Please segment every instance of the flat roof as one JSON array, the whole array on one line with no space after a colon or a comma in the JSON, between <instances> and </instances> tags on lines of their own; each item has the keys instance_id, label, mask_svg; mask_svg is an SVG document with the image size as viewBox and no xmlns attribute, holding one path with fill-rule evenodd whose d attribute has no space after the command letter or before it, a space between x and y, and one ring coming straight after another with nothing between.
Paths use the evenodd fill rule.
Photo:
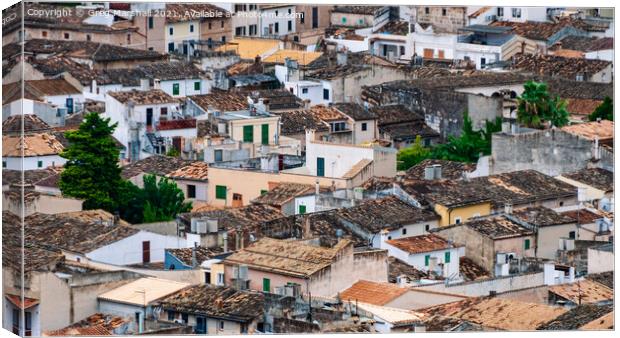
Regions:
<instances>
[{"instance_id":1,"label":"flat roof","mask_svg":"<svg viewBox=\"0 0 620 338\"><path fill-rule=\"evenodd\" d=\"M104 293L98 296L99 300L104 300L121 303L141 306L145 306L154 301L162 298L191 285L189 283L185 283L151 277L145 277L124 285Z\"/></svg>"},{"instance_id":2,"label":"flat roof","mask_svg":"<svg viewBox=\"0 0 620 338\"><path fill-rule=\"evenodd\" d=\"M475 32L482 33L486 33L501 34L506 33L512 31L512 27L498 26L476 25L471 25L459 29L460 31Z\"/></svg>"}]
</instances>

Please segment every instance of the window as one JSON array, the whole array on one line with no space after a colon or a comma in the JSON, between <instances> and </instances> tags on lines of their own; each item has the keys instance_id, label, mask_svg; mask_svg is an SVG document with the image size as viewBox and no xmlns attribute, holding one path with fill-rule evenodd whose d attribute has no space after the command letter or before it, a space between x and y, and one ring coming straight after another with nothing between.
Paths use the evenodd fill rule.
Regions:
<instances>
[{"instance_id":1,"label":"window","mask_svg":"<svg viewBox=\"0 0 620 338\"><path fill-rule=\"evenodd\" d=\"M576 77L576 81L584 81L584 77L583 74L577 74Z\"/></svg>"},{"instance_id":2,"label":"window","mask_svg":"<svg viewBox=\"0 0 620 338\"><path fill-rule=\"evenodd\" d=\"M248 126L243 126L243 142L254 142L253 134L254 126L252 125L246 125Z\"/></svg>"},{"instance_id":3,"label":"window","mask_svg":"<svg viewBox=\"0 0 620 338\"><path fill-rule=\"evenodd\" d=\"M361 128L362 131L367 131L367 123L362 123Z\"/></svg>"},{"instance_id":4,"label":"window","mask_svg":"<svg viewBox=\"0 0 620 338\"><path fill-rule=\"evenodd\" d=\"M227 190L226 186L216 185L216 199L226 199L227 191Z\"/></svg>"},{"instance_id":5,"label":"window","mask_svg":"<svg viewBox=\"0 0 620 338\"><path fill-rule=\"evenodd\" d=\"M569 234L569 238L571 239L575 239L576 237L576 232L574 231L570 231Z\"/></svg>"},{"instance_id":6,"label":"window","mask_svg":"<svg viewBox=\"0 0 620 338\"><path fill-rule=\"evenodd\" d=\"M450 263L450 253L448 250L446 253L445 251L444 259L444 263Z\"/></svg>"},{"instance_id":7,"label":"window","mask_svg":"<svg viewBox=\"0 0 620 338\"><path fill-rule=\"evenodd\" d=\"M224 321L219 321L219 328L220 330L224 330Z\"/></svg>"},{"instance_id":8,"label":"window","mask_svg":"<svg viewBox=\"0 0 620 338\"><path fill-rule=\"evenodd\" d=\"M292 14L292 10L290 9L288 9L288 13L289 15Z\"/></svg>"},{"instance_id":9,"label":"window","mask_svg":"<svg viewBox=\"0 0 620 338\"><path fill-rule=\"evenodd\" d=\"M217 276L217 285L224 285L224 273L218 273Z\"/></svg>"},{"instance_id":10,"label":"window","mask_svg":"<svg viewBox=\"0 0 620 338\"><path fill-rule=\"evenodd\" d=\"M263 278L263 292L270 292L270 279L268 278Z\"/></svg>"},{"instance_id":11,"label":"window","mask_svg":"<svg viewBox=\"0 0 620 338\"><path fill-rule=\"evenodd\" d=\"M428 225L425 225L425 231L429 231L430 229L430 225L426 224Z\"/></svg>"},{"instance_id":12,"label":"window","mask_svg":"<svg viewBox=\"0 0 620 338\"><path fill-rule=\"evenodd\" d=\"M131 44L131 34L127 34L127 44Z\"/></svg>"},{"instance_id":13,"label":"window","mask_svg":"<svg viewBox=\"0 0 620 338\"><path fill-rule=\"evenodd\" d=\"M342 20L341 20L343 24L346 23L347 20L346 17L342 17Z\"/></svg>"},{"instance_id":14,"label":"window","mask_svg":"<svg viewBox=\"0 0 620 338\"><path fill-rule=\"evenodd\" d=\"M173 35L174 34L174 30L173 27L169 27L169 35Z\"/></svg>"},{"instance_id":15,"label":"window","mask_svg":"<svg viewBox=\"0 0 620 338\"><path fill-rule=\"evenodd\" d=\"M524 249L526 250L530 249L530 239L525 239L524 242Z\"/></svg>"},{"instance_id":16,"label":"window","mask_svg":"<svg viewBox=\"0 0 620 338\"><path fill-rule=\"evenodd\" d=\"M48 34L47 31L42 31L42 37L45 37L43 38L47 37Z\"/></svg>"},{"instance_id":17,"label":"window","mask_svg":"<svg viewBox=\"0 0 620 338\"><path fill-rule=\"evenodd\" d=\"M521 8L512 8L512 16L515 18L521 18Z\"/></svg>"},{"instance_id":18,"label":"window","mask_svg":"<svg viewBox=\"0 0 620 338\"><path fill-rule=\"evenodd\" d=\"M425 255L425 266L429 266L430 259L430 255Z\"/></svg>"},{"instance_id":19,"label":"window","mask_svg":"<svg viewBox=\"0 0 620 338\"><path fill-rule=\"evenodd\" d=\"M86 40L89 41L93 40L92 39L90 34L87 34L86 36Z\"/></svg>"},{"instance_id":20,"label":"window","mask_svg":"<svg viewBox=\"0 0 620 338\"><path fill-rule=\"evenodd\" d=\"M564 202L559 202L559 206L562 207L564 204Z\"/></svg>"},{"instance_id":21,"label":"window","mask_svg":"<svg viewBox=\"0 0 620 338\"><path fill-rule=\"evenodd\" d=\"M168 51L169 53L173 52L175 48L174 49L174 44L175 43L171 42L169 43L168 44Z\"/></svg>"},{"instance_id":22,"label":"window","mask_svg":"<svg viewBox=\"0 0 620 338\"><path fill-rule=\"evenodd\" d=\"M279 24L277 21L274 25L274 31L275 33L279 33Z\"/></svg>"},{"instance_id":23,"label":"window","mask_svg":"<svg viewBox=\"0 0 620 338\"><path fill-rule=\"evenodd\" d=\"M183 323L187 324L188 322L188 317L189 317L187 313L182 313L181 316Z\"/></svg>"},{"instance_id":24,"label":"window","mask_svg":"<svg viewBox=\"0 0 620 338\"><path fill-rule=\"evenodd\" d=\"M214 158L215 162L219 162L223 161L223 150L219 149L214 151Z\"/></svg>"},{"instance_id":25,"label":"window","mask_svg":"<svg viewBox=\"0 0 620 338\"><path fill-rule=\"evenodd\" d=\"M446 16L447 14L447 9L446 8L442 8L442 16Z\"/></svg>"},{"instance_id":26,"label":"window","mask_svg":"<svg viewBox=\"0 0 620 338\"><path fill-rule=\"evenodd\" d=\"M201 83L200 81L196 81L195 83L194 81L194 90L196 91L200 91L201 89Z\"/></svg>"},{"instance_id":27,"label":"window","mask_svg":"<svg viewBox=\"0 0 620 338\"><path fill-rule=\"evenodd\" d=\"M226 41L226 36L222 36L221 38L221 42L225 43Z\"/></svg>"},{"instance_id":28,"label":"window","mask_svg":"<svg viewBox=\"0 0 620 338\"><path fill-rule=\"evenodd\" d=\"M191 24L190 23L189 28L190 33L193 33L194 31L194 26L195 25Z\"/></svg>"},{"instance_id":29,"label":"window","mask_svg":"<svg viewBox=\"0 0 620 338\"><path fill-rule=\"evenodd\" d=\"M264 145L268 145L269 143L269 125L267 124L262 124L261 127L261 144Z\"/></svg>"},{"instance_id":30,"label":"window","mask_svg":"<svg viewBox=\"0 0 620 338\"><path fill-rule=\"evenodd\" d=\"M317 176L322 177L326 176L325 175L325 159L321 157L317 157Z\"/></svg>"},{"instance_id":31,"label":"window","mask_svg":"<svg viewBox=\"0 0 620 338\"><path fill-rule=\"evenodd\" d=\"M70 38L70 34L68 33L64 33L64 37L65 39L69 39Z\"/></svg>"},{"instance_id":32,"label":"window","mask_svg":"<svg viewBox=\"0 0 620 338\"><path fill-rule=\"evenodd\" d=\"M318 28L318 7L312 7L312 28Z\"/></svg>"},{"instance_id":33,"label":"window","mask_svg":"<svg viewBox=\"0 0 620 338\"><path fill-rule=\"evenodd\" d=\"M224 21L221 21L221 28L224 28Z\"/></svg>"},{"instance_id":34,"label":"window","mask_svg":"<svg viewBox=\"0 0 620 338\"><path fill-rule=\"evenodd\" d=\"M257 25L255 24L249 26L249 35L256 35L257 33Z\"/></svg>"},{"instance_id":35,"label":"window","mask_svg":"<svg viewBox=\"0 0 620 338\"><path fill-rule=\"evenodd\" d=\"M212 24L210 21L208 24L208 29L211 30L212 28Z\"/></svg>"},{"instance_id":36,"label":"window","mask_svg":"<svg viewBox=\"0 0 620 338\"><path fill-rule=\"evenodd\" d=\"M241 36L245 35L245 26L239 26L241 27L236 27L235 30L235 35L237 36Z\"/></svg>"},{"instance_id":37,"label":"window","mask_svg":"<svg viewBox=\"0 0 620 338\"><path fill-rule=\"evenodd\" d=\"M430 14L430 8L429 7L425 7L425 14Z\"/></svg>"},{"instance_id":38,"label":"window","mask_svg":"<svg viewBox=\"0 0 620 338\"><path fill-rule=\"evenodd\" d=\"M486 64L486 58L481 58L480 61L481 68L482 67Z\"/></svg>"},{"instance_id":39,"label":"window","mask_svg":"<svg viewBox=\"0 0 620 338\"><path fill-rule=\"evenodd\" d=\"M308 88L302 88L302 94L308 94Z\"/></svg>"},{"instance_id":40,"label":"window","mask_svg":"<svg viewBox=\"0 0 620 338\"><path fill-rule=\"evenodd\" d=\"M207 331L207 322L205 317L201 316L196 316L196 326L194 330L194 333L199 334L205 334Z\"/></svg>"},{"instance_id":41,"label":"window","mask_svg":"<svg viewBox=\"0 0 620 338\"><path fill-rule=\"evenodd\" d=\"M407 234L407 230L408 229L404 228L402 230L402 235L406 235Z\"/></svg>"},{"instance_id":42,"label":"window","mask_svg":"<svg viewBox=\"0 0 620 338\"><path fill-rule=\"evenodd\" d=\"M299 212L297 213L301 214L305 214L307 209L306 210L306 206L304 205L299 205Z\"/></svg>"},{"instance_id":43,"label":"window","mask_svg":"<svg viewBox=\"0 0 620 338\"><path fill-rule=\"evenodd\" d=\"M323 99L325 100L329 100L330 98L330 96L329 89L323 89Z\"/></svg>"},{"instance_id":44,"label":"window","mask_svg":"<svg viewBox=\"0 0 620 338\"><path fill-rule=\"evenodd\" d=\"M260 193L261 196L267 193L268 191L269 190L262 189L261 188Z\"/></svg>"},{"instance_id":45,"label":"window","mask_svg":"<svg viewBox=\"0 0 620 338\"><path fill-rule=\"evenodd\" d=\"M148 20L148 27L149 29L153 29L154 27L154 19L153 17L149 17Z\"/></svg>"},{"instance_id":46,"label":"window","mask_svg":"<svg viewBox=\"0 0 620 338\"><path fill-rule=\"evenodd\" d=\"M38 162L37 160L37 166L38 168L42 168L43 166L43 161L39 160Z\"/></svg>"},{"instance_id":47,"label":"window","mask_svg":"<svg viewBox=\"0 0 620 338\"><path fill-rule=\"evenodd\" d=\"M504 8L502 7L498 7L497 10L497 15L498 17L502 17L504 14Z\"/></svg>"},{"instance_id":48,"label":"window","mask_svg":"<svg viewBox=\"0 0 620 338\"><path fill-rule=\"evenodd\" d=\"M444 50L438 50L438 57L439 59L443 59L445 58L445 54Z\"/></svg>"},{"instance_id":49,"label":"window","mask_svg":"<svg viewBox=\"0 0 620 338\"><path fill-rule=\"evenodd\" d=\"M301 12L300 23L303 24L305 23L305 12Z\"/></svg>"},{"instance_id":50,"label":"window","mask_svg":"<svg viewBox=\"0 0 620 338\"><path fill-rule=\"evenodd\" d=\"M176 316L175 317L175 312L173 311L168 311L168 321L174 321L174 320Z\"/></svg>"},{"instance_id":51,"label":"window","mask_svg":"<svg viewBox=\"0 0 620 338\"><path fill-rule=\"evenodd\" d=\"M462 220L461 221L461 217L456 217L455 222L456 224L460 224Z\"/></svg>"},{"instance_id":52,"label":"window","mask_svg":"<svg viewBox=\"0 0 620 338\"><path fill-rule=\"evenodd\" d=\"M279 13L277 9L275 12L275 16L278 17Z\"/></svg>"},{"instance_id":53,"label":"window","mask_svg":"<svg viewBox=\"0 0 620 338\"><path fill-rule=\"evenodd\" d=\"M287 28L289 32L292 31L292 20L289 20L287 23Z\"/></svg>"},{"instance_id":54,"label":"window","mask_svg":"<svg viewBox=\"0 0 620 338\"><path fill-rule=\"evenodd\" d=\"M187 198L196 198L196 186L194 185L187 185Z\"/></svg>"},{"instance_id":55,"label":"window","mask_svg":"<svg viewBox=\"0 0 620 338\"><path fill-rule=\"evenodd\" d=\"M160 110L160 115L163 115L164 119L165 118L167 117L167 113L168 109L167 107L161 107Z\"/></svg>"},{"instance_id":56,"label":"window","mask_svg":"<svg viewBox=\"0 0 620 338\"><path fill-rule=\"evenodd\" d=\"M180 89L179 83L174 83L173 86L173 95L179 95Z\"/></svg>"},{"instance_id":57,"label":"window","mask_svg":"<svg viewBox=\"0 0 620 338\"><path fill-rule=\"evenodd\" d=\"M8 162L4 161L2 163L3 168L6 168L7 167L7 163Z\"/></svg>"}]
</instances>

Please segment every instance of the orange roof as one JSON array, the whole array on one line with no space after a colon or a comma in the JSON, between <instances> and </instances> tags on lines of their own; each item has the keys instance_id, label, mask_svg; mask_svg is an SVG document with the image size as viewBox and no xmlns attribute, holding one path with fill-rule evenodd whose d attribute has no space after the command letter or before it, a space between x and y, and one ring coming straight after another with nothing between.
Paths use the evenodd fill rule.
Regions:
<instances>
[{"instance_id":1,"label":"orange roof","mask_svg":"<svg viewBox=\"0 0 620 338\"><path fill-rule=\"evenodd\" d=\"M549 292L553 293L576 304L579 304L581 297L581 303L585 304L590 303L597 303L599 302L613 299L613 290L602 284L588 279L585 279L574 283L555 285L549 288Z\"/></svg>"},{"instance_id":2,"label":"orange roof","mask_svg":"<svg viewBox=\"0 0 620 338\"><path fill-rule=\"evenodd\" d=\"M562 130L572 134L580 136L590 140L594 140L598 136L599 141L612 140L614 135L614 121L602 120L601 121L575 124L567 126L561 128Z\"/></svg>"},{"instance_id":3,"label":"orange roof","mask_svg":"<svg viewBox=\"0 0 620 338\"><path fill-rule=\"evenodd\" d=\"M40 303L38 299L24 297L24 301L22 305L21 296L7 294L6 297L11 303L21 309L28 309Z\"/></svg>"},{"instance_id":4,"label":"orange roof","mask_svg":"<svg viewBox=\"0 0 620 338\"><path fill-rule=\"evenodd\" d=\"M566 57L571 58L582 58L584 57L584 53L580 51L573 50L567 49L561 49L554 51L552 54L556 56Z\"/></svg>"},{"instance_id":5,"label":"orange roof","mask_svg":"<svg viewBox=\"0 0 620 338\"><path fill-rule=\"evenodd\" d=\"M404 251L412 254L428 252L448 249L456 246L443 238L433 234L424 235L402 238L391 240L385 242L395 247Z\"/></svg>"},{"instance_id":6,"label":"orange roof","mask_svg":"<svg viewBox=\"0 0 620 338\"><path fill-rule=\"evenodd\" d=\"M407 292L408 288L402 288L394 284L389 283L371 282L373 281L360 280L347 289L340 293L340 298L344 301L361 302L381 306L386 304L397 298Z\"/></svg>"},{"instance_id":7,"label":"orange roof","mask_svg":"<svg viewBox=\"0 0 620 338\"><path fill-rule=\"evenodd\" d=\"M299 65L304 66L309 64L321 56L323 54L320 52L312 52L296 50L283 49L277 51L273 54L265 58L263 62L270 63L283 64L286 58L297 61Z\"/></svg>"},{"instance_id":8,"label":"orange roof","mask_svg":"<svg viewBox=\"0 0 620 338\"><path fill-rule=\"evenodd\" d=\"M594 111L599 105L603 103L603 100L583 99L567 99L567 106L566 108L569 113L579 115L588 115L594 112Z\"/></svg>"}]
</instances>

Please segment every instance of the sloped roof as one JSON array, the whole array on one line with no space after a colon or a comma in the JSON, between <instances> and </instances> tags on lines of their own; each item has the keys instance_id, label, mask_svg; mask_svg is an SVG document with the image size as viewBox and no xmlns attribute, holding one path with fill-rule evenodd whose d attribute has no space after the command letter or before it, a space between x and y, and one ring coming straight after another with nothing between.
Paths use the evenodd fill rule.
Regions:
<instances>
[{"instance_id":1,"label":"sloped roof","mask_svg":"<svg viewBox=\"0 0 620 338\"><path fill-rule=\"evenodd\" d=\"M600 168L587 168L566 174L562 174L563 177L585 184L606 192L614 190L614 173L610 171Z\"/></svg>"},{"instance_id":2,"label":"sloped roof","mask_svg":"<svg viewBox=\"0 0 620 338\"><path fill-rule=\"evenodd\" d=\"M134 281L99 295L97 299L132 305L145 306L151 303L189 286L191 284L170 280L151 277L146 277Z\"/></svg>"},{"instance_id":3,"label":"sloped roof","mask_svg":"<svg viewBox=\"0 0 620 338\"><path fill-rule=\"evenodd\" d=\"M343 291L339 294L341 300L345 301L358 302L382 306L401 296L407 292L407 288L400 287L395 284L389 283L383 283L364 280L360 280L347 289Z\"/></svg>"},{"instance_id":4,"label":"sloped roof","mask_svg":"<svg viewBox=\"0 0 620 338\"><path fill-rule=\"evenodd\" d=\"M273 114L280 116L281 126L281 135L290 135L303 134L306 129L312 129L318 132L324 132L329 130L329 127L321 120L312 113L311 110L303 109L305 110L299 110L279 112L273 112Z\"/></svg>"},{"instance_id":5,"label":"sloped roof","mask_svg":"<svg viewBox=\"0 0 620 338\"><path fill-rule=\"evenodd\" d=\"M50 126L38 116L34 114L22 114L18 115L13 115L8 117L2 124L2 134L22 134L22 126L24 132L27 133L47 131L51 130Z\"/></svg>"},{"instance_id":6,"label":"sloped roof","mask_svg":"<svg viewBox=\"0 0 620 338\"><path fill-rule=\"evenodd\" d=\"M601 306L588 304L584 304L576 307L546 323L538 327L537 330L567 330L590 329L607 329L611 328L610 325L613 326L613 317L611 323L607 322L607 326L600 326L592 327L596 321L601 321L606 315L613 314L613 304Z\"/></svg>"},{"instance_id":7,"label":"sloped roof","mask_svg":"<svg viewBox=\"0 0 620 338\"><path fill-rule=\"evenodd\" d=\"M314 191L315 187L311 185L307 184L303 184L283 182L278 184L277 186L253 200L252 203L265 204L276 206L281 206L286 203L298 196L302 196L303 195Z\"/></svg>"},{"instance_id":8,"label":"sloped roof","mask_svg":"<svg viewBox=\"0 0 620 338\"><path fill-rule=\"evenodd\" d=\"M614 136L614 121L602 120L601 121L597 121L575 124L563 127L560 129L562 130L575 135L581 136L589 140L594 141L597 136L599 141L603 141L612 140Z\"/></svg>"},{"instance_id":9,"label":"sloped roof","mask_svg":"<svg viewBox=\"0 0 620 338\"><path fill-rule=\"evenodd\" d=\"M265 58L262 62L269 63L284 64L286 58L297 61L300 66L304 66L310 63L322 55L322 52L312 52L295 50L285 49L281 49L270 55Z\"/></svg>"},{"instance_id":10,"label":"sloped roof","mask_svg":"<svg viewBox=\"0 0 620 338\"><path fill-rule=\"evenodd\" d=\"M177 292L161 300L160 305L165 309L172 310L176 312L197 314L215 318L223 318L234 321L241 322L248 322L262 316L264 311L264 295L258 292L243 290L237 290L233 288L225 286L215 286L207 284L193 286Z\"/></svg>"},{"instance_id":11,"label":"sloped roof","mask_svg":"<svg viewBox=\"0 0 620 338\"><path fill-rule=\"evenodd\" d=\"M121 176L126 179L137 176L142 173L152 174L160 176L164 176L168 174L184 167L192 163L190 160L185 160L175 157L159 155L153 155L144 159L134 162L122 167Z\"/></svg>"},{"instance_id":12,"label":"sloped roof","mask_svg":"<svg viewBox=\"0 0 620 338\"><path fill-rule=\"evenodd\" d=\"M267 271L279 274L289 275L306 278L318 272L331 265L338 252L351 243L347 240L343 240L332 248L327 248L299 243L295 241L279 240L268 238L263 238L248 247L240 250L227 257L224 261L227 264L243 264L247 265L252 269Z\"/></svg>"},{"instance_id":13,"label":"sloped roof","mask_svg":"<svg viewBox=\"0 0 620 338\"><path fill-rule=\"evenodd\" d=\"M19 157L24 156L26 157L37 156L58 155L63 151L65 147L55 135L51 133L38 133L34 134L27 134L22 137L14 135L2 137L2 157Z\"/></svg>"},{"instance_id":14,"label":"sloped roof","mask_svg":"<svg viewBox=\"0 0 620 338\"><path fill-rule=\"evenodd\" d=\"M604 285L589 279L583 279L583 280L568 284L553 285L549 288L549 292L555 294L576 304L586 304L597 303L599 302L613 300L613 290Z\"/></svg>"},{"instance_id":15,"label":"sloped roof","mask_svg":"<svg viewBox=\"0 0 620 338\"><path fill-rule=\"evenodd\" d=\"M537 227L542 227L565 224L576 223L576 219L567 215L542 206L532 206L524 208L513 210L512 216Z\"/></svg>"},{"instance_id":16,"label":"sloped roof","mask_svg":"<svg viewBox=\"0 0 620 338\"><path fill-rule=\"evenodd\" d=\"M111 91L106 94L109 95L121 103L125 104L131 101L137 105L159 104L172 103L177 103L180 101L174 98L163 91L159 89L154 89L143 91L134 89L130 91Z\"/></svg>"},{"instance_id":17,"label":"sloped roof","mask_svg":"<svg viewBox=\"0 0 620 338\"><path fill-rule=\"evenodd\" d=\"M439 236L432 234L426 235L414 236L388 240L385 242L410 254L416 254L449 249L459 246L458 244L454 244Z\"/></svg>"},{"instance_id":18,"label":"sloped roof","mask_svg":"<svg viewBox=\"0 0 620 338\"><path fill-rule=\"evenodd\" d=\"M188 165L171 172L165 176L176 179L180 179L195 180L204 181L208 179L208 164L204 162L200 161L194 161Z\"/></svg>"}]
</instances>

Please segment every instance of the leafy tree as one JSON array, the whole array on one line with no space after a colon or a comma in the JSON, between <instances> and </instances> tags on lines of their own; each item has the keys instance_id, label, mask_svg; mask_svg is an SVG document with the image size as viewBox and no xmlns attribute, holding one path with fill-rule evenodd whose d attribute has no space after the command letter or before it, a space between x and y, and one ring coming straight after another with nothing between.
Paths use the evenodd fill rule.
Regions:
<instances>
[{"instance_id":1,"label":"leafy tree","mask_svg":"<svg viewBox=\"0 0 620 338\"><path fill-rule=\"evenodd\" d=\"M177 157L181 154L180 153L176 148L171 148L166 152L166 156L173 157Z\"/></svg>"},{"instance_id":2,"label":"leafy tree","mask_svg":"<svg viewBox=\"0 0 620 338\"><path fill-rule=\"evenodd\" d=\"M119 215L122 219L134 224L141 223L143 222L143 211L145 199L143 190L128 180L122 180L119 187L118 209Z\"/></svg>"},{"instance_id":3,"label":"leafy tree","mask_svg":"<svg viewBox=\"0 0 620 338\"><path fill-rule=\"evenodd\" d=\"M88 209L95 209L100 208L112 212L116 211L119 194L119 188L121 181L121 170L118 165L119 151L112 136L117 124L110 124L110 119L102 119L96 112L85 115L85 120L77 130L65 132L65 136L70 144L60 155L67 160L60 177L59 187L64 195L84 200L83 208Z\"/></svg>"},{"instance_id":4,"label":"leafy tree","mask_svg":"<svg viewBox=\"0 0 620 338\"><path fill-rule=\"evenodd\" d=\"M604 101L595 109L593 113L588 116L589 121L596 121L598 118L606 120L613 121L613 100L609 97L605 97Z\"/></svg>"},{"instance_id":5,"label":"leafy tree","mask_svg":"<svg viewBox=\"0 0 620 338\"><path fill-rule=\"evenodd\" d=\"M533 128L542 128L546 122L547 122L557 127L561 127L569 123L568 112L566 109L567 102L558 98L559 97L552 98L548 91L547 84L529 81L524 84L524 93L516 99L518 104L517 111L517 120L528 127Z\"/></svg>"},{"instance_id":6,"label":"leafy tree","mask_svg":"<svg viewBox=\"0 0 620 338\"><path fill-rule=\"evenodd\" d=\"M192 209L192 202L184 203L184 193L177 187L176 183L165 178L158 179L153 175L145 175L143 179L144 185L142 192L144 197L143 212L143 222L152 222L173 220L178 213L187 212Z\"/></svg>"},{"instance_id":7,"label":"leafy tree","mask_svg":"<svg viewBox=\"0 0 620 338\"><path fill-rule=\"evenodd\" d=\"M422 141L420 135L418 135L415 140L413 144L408 147L400 150L397 155L398 166L398 170L405 170L417 164L425 159L429 158L431 151L430 149L423 146Z\"/></svg>"}]
</instances>

